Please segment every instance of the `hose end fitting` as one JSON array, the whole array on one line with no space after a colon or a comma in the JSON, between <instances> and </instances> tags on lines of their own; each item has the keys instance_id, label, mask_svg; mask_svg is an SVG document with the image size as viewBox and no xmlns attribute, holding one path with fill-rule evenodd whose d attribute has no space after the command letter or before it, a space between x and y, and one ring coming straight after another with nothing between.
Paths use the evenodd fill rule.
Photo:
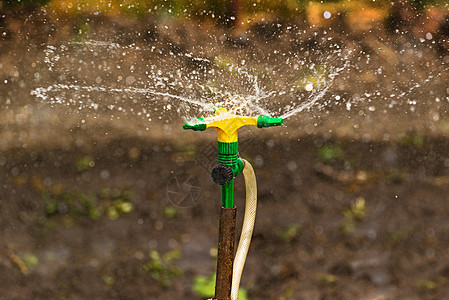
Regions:
<instances>
[{"instance_id":1,"label":"hose end fitting","mask_svg":"<svg viewBox=\"0 0 449 300\"><path fill-rule=\"evenodd\" d=\"M277 118L266 116L260 115L257 119L257 127L259 128L277 126L281 126L283 123L283 119L281 118Z\"/></svg>"}]
</instances>

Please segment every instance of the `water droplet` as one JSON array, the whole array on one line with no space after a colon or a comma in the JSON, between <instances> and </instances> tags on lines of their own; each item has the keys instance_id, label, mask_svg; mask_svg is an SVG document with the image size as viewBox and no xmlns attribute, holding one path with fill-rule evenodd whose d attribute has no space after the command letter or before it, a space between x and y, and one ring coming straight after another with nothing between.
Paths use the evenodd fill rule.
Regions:
<instances>
[{"instance_id":1,"label":"water droplet","mask_svg":"<svg viewBox=\"0 0 449 300\"><path fill-rule=\"evenodd\" d=\"M127 76L125 80L126 84L130 85L134 83L136 81L134 77L135 76Z\"/></svg>"},{"instance_id":2,"label":"water droplet","mask_svg":"<svg viewBox=\"0 0 449 300\"><path fill-rule=\"evenodd\" d=\"M311 91L313 90L313 84L312 83L308 83L305 87L305 90L310 92Z\"/></svg>"},{"instance_id":3,"label":"water droplet","mask_svg":"<svg viewBox=\"0 0 449 300\"><path fill-rule=\"evenodd\" d=\"M100 174L100 175L103 180L107 180L110 176L110 172L106 169L103 169Z\"/></svg>"}]
</instances>

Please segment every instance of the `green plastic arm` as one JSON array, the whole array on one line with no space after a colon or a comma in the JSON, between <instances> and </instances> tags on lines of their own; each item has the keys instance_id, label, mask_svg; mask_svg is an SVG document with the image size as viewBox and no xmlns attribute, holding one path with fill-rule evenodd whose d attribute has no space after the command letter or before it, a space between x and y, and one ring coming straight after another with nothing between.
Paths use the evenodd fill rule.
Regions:
<instances>
[{"instance_id":1,"label":"green plastic arm","mask_svg":"<svg viewBox=\"0 0 449 300\"><path fill-rule=\"evenodd\" d=\"M203 131L207 129L207 124L205 123L197 123L192 125L192 124L187 123L183 125L183 129L185 130L190 129L196 131ZM199 118L197 119L201 122L205 120L203 118Z\"/></svg>"},{"instance_id":2,"label":"green plastic arm","mask_svg":"<svg viewBox=\"0 0 449 300\"><path fill-rule=\"evenodd\" d=\"M266 116L260 115L257 120L257 127L259 128L277 126L281 126L283 122L283 119L281 118L277 118Z\"/></svg>"}]
</instances>

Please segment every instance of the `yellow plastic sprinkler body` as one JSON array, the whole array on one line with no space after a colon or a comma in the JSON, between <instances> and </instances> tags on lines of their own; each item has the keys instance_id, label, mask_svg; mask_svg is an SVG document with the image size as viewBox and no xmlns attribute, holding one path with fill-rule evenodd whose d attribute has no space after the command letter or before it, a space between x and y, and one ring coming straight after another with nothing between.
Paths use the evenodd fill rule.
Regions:
<instances>
[{"instance_id":1,"label":"yellow plastic sprinkler body","mask_svg":"<svg viewBox=\"0 0 449 300\"><path fill-rule=\"evenodd\" d=\"M250 117L232 114L222 107L215 108L214 117L204 118L199 118L192 123L183 124L183 129L191 129L195 131L202 131L213 126L217 130L218 150L218 161L219 165L212 170L212 179L218 184L222 185L222 205L226 208L233 208L234 178L242 172L244 166L242 161L238 155L238 130L242 127L248 125L254 125L260 128L282 125L284 119L265 116Z\"/></svg>"},{"instance_id":2,"label":"yellow plastic sprinkler body","mask_svg":"<svg viewBox=\"0 0 449 300\"><path fill-rule=\"evenodd\" d=\"M207 128L211 127L215 127L217 132L217 138L218 142L227 143L231 143L238 142L238 129L246 125L257 125L257 117L251 117L235 115L229 113L224 107L220 107L215 110L215 114L219 118L212 118L212 122L207 124Z\"/></svg>"}]
</instances>

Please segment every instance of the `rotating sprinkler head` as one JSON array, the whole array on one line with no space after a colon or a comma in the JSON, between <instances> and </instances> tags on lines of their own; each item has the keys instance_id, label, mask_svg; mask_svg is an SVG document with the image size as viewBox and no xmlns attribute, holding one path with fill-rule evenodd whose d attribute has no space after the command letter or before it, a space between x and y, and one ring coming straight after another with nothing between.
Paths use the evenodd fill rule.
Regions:
<instances>
[{"instance_id":1,"label":"rotating sprinkler head","mask_svg":"<svg viewBox=\"0 0 449 300\"><path fill-rule=\"evenodd\" d=\"M217 107L215 111L215 115L208 118L199 118L190 123L184 124L182 129L190 129L196 131L203 131L210 127L214 127L217 131L218 147L218 165L213 168L211 176L214 182L222 186L222 205L220 214L219 237L218 235L217 271L214 300L236 300L238 296L238 290L241 276L252 234L255 219L257 196L256 178L253 169L249 163L239 158L238 151L238 129L247 125L254 125L260 128L282 125L284 119L265 116L251 117L232 114L222 107ZM236 210L233 203L234 191L234 178L243 171L247 196L244 222L237 252L234 257Z\"/></svg>"},{"instance_id":2,"label":"rotating sprinkler head","mask_svg":"<svg viewBox=\"0 0 449 300\"><path fill-rule=\"evenodd\" d=\"M238 154L238 130L242 127L248 125L253 125L259 128L278 126L282 125L283 119L260 115L256 117L241 116L230 113L226 108L222 107L214 108L214 116L206 118L199 118L190 123L183 124L183 130L190 129L196 131L203 131L213 126L217 131L218 147L218 165L212 171L211 175L214 182L222 186L222 205L226 208L233 208L233 202L234 178L242 172L244 165Z\"/></svg>"}]
</instances>

